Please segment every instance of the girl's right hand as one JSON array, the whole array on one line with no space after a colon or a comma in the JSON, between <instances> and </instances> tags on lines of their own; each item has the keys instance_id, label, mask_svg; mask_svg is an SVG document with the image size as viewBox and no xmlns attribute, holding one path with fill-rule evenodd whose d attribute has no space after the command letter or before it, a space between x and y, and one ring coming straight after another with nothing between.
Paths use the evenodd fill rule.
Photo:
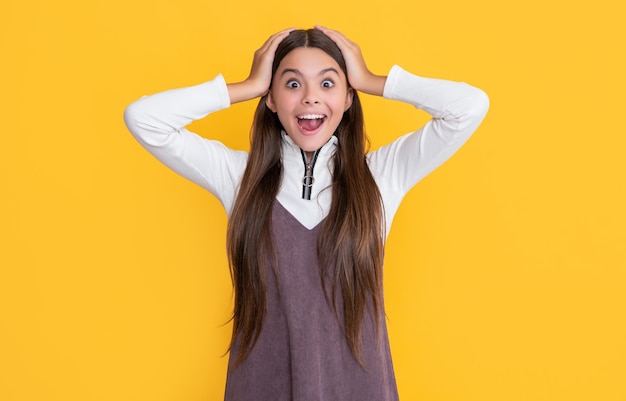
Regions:
<instances>
[{"instance_id":1,"label":"girl's right hand","mask_svg":"<svg viewBox=\"0 0 626 401\"><path fill-rule=\"evenodd\" d=\"M227 85L231 104L248 100L265 95L269 91L272 75L272 65L277 47L295 28L288 28L273 35L256 51L255 51L251 69L248 78L241 82Z\"/></svg>"}]
</instances>

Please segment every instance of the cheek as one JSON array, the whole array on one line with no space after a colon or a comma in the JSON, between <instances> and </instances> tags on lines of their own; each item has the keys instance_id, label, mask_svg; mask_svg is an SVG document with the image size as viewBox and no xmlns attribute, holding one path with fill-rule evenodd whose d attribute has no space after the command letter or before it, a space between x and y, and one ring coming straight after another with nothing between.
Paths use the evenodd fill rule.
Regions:
<instances>
[{"instance_id":1,"label":"cheek","mask_svg":"<svg viewBox=\"0 0 626 401\"><path fill-rule=\"evenodd\" d=\"M289 127L290 121L288 118L279 113L277 113L278 117L283 129L285 129L288 131L290 131Z\"/></svg>"},{"instance_id":2,"label":"cheek","mask_svg":"<svg viewBox=\"0 0 626 401\"><path fill-rule=\"evenodd\" d=\"M292 114L290 106L283 103L280 103L276 105L276 112L278 116L278 117L283 124L287 122L288 119L291 119Z\"/></svg>"},{"instance_id":3,"label":"cheek","mask_svg":"<svg viewBox=\"0 0 626 401\"><path fill-rule=\"evenodd\" d=\"M279 92L274 96L274 101L277 113L279 114L285 114L289 112L293 109L294 105L294 101L291 97Z\"/></svg>"},{"instance_id":4,"label":"cheek","mask_svg":"<svg viewBox=\"0 0 626 401\"><path fill-rule=\"evenodd\" d=\"M276 114L283 128L287 128L294 124L293 111L292 113L293 108L288 104L283 101L275 104L276 110Z\"/></svg>"},{"instance_id":5,"label":"cheek","mask_svg":"<svg viewBox=\"0 0 626 401\"><path fill-rule=\"evenodd\" d=\"M329 102L332 106L333 110L341 110L342 112L346 109L348 100L348 96L347 91L344 90L339 93L335 94Z\"/></svg>"},{"instance_id":6,"label":"cheek","mask_svg":"<svg viewBox=\"0 0 626 401\"><path fill-rule=\"evenodd\" d=\"M340 98L342 99L335 99L331 107L333 111L333 119L336 120L340 121L342 118L344 113L347 109L346 108L345 98Z\"/></svg>"}]
</instances>

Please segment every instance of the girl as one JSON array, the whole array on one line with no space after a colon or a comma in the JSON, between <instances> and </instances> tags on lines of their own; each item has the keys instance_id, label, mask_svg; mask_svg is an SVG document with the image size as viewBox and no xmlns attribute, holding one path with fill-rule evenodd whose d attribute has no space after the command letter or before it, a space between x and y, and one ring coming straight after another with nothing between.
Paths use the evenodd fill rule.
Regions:
<instances>
[{"instance_id":1,"label":"girl","mask_svg":"<svg viewBox=\"0 0 626 401\"><path fill-rule=\"evenodd\" d=\"M483 91L462 83L416 77L395 65L386 77L370 73L358 46L336 31L318 26L308 31L289 29L273 34L255 54L249 77L242 82L227 84L221 74L209 82L141 98L126 108L125 121L132 134L151 153L169 167L217 196L229 215L227 246L235 292L233 328L225 397L226 401L398 400L384 317L382 286L383 245L396 210L409 189L448 158L467 140L486 114L489 102ZM421 128L376 151L367 154L362 112L358 92L404 101L430 113L434 118ZM184 126L230 104L260 97L252 125L250 153L236 151L187 131Z\"/></svg>"}]
</instances>

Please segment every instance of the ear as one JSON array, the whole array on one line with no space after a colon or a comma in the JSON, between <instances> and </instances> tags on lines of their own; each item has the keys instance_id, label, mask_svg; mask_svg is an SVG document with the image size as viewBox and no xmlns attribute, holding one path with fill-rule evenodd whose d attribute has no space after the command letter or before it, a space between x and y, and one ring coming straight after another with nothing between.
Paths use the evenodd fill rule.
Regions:
<instances>
[{"instance_id":1,"label":"ear","mask_svg":"<svg viewBox=\"0 0 626 401\"><path fill-rule=\"evenodd\" d=\"M265 102L267 107L273 112L276 113L276 105L275 105L271 91L269 91L266 98Z\"/></svg>"},{"instance_id":2,"label":"ear","mask_svg":"<svg viewBox=\"0 0 626 401\"><path fill-rule=\"evenodd\" d=\"M348 88L345 101L344 112L348 110L351 106L352 104L354 91L353 88Z\"/></svg>"}]
</instances>

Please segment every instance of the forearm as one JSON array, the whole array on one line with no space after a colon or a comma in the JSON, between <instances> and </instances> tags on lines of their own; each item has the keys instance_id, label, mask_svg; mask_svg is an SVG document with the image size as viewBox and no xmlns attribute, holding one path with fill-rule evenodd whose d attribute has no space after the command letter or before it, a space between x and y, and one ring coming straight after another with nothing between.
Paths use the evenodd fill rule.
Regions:
<instances>
[{"instance_id":1,"label":"forearm","mask_svg":"<svg viewBox=\"0 0 626 401\"><path fill-rule=\"evenodd\" d=\"M363 82L359 88L354 88L361 92L377 96L383 96L384 92L385 84L386 84L387 76L383 76L371 74L367 79L363 80Z\"/></svg>"},{"instance_id":2,"label":"forearm","mask_svg":"<svg viewBox=\"0 0 626 401\"><path fill-rule=\"evenodd\" d=\"M243 82L233 83L227 84L227 88L231 105L232 104L237 103L253 99L264 95L267 91L267 89L254 84L248 81L241 81Z\"/></svg>"},{"instance_id":3,"label":"forearm","mask_svg":"<svg viewBox=\"0 0 626 401\"><path fill-rule=\"evenodd\" d=\"M128 106L125 111L124 118L129 130L142 146L161 162L182 176L198 184L218 197L228 211L234 199L236 186L246 162L246 153L232 150L217 141L206 139L187 130L186 125L211 113L229 106L229 95L223 77L219 76L211 81L195 86L170 90L141 98Z\"/></svg>"},{"instance_id":4,"label":"forearm","mask_svg":"<svg viewBox=\"0 0 626 401\"><path fill-rule=\"evenodd\" d=\"M476 127L484 117L489 107L489 101L487 95L481 90L465 83L432 78L426 78L414 75L395 65L391 70L384 89L384 97L409 103L431 114L435 119L456 120L459 129L467 123Z\"/></svg>"},{"instance_id":5,"label":"forearm","mask_svg":"<svg viewBox=\"0 0 626 401\"><path fill-rule=\"evenodd\" d=\"M215 79L201 84L177 89L173 89L143 97L130 104L125 110L124 119L129 131L143 144L149 146L159 146L165 142L169 136L194 121L200 119L213 112L229 107L230 103L223 77L219 74Z\"/></svg>"},{"instance_id":6,"label":"forearm","mask_svg":"<svg viewBox=\"0 0 626 401\"><path fill-rule=\"evenodd\" d=\"M425 125L370 154L369 156L371 169L376 172L380 182L390 187L401 196L420 180L446 161L463 145L481 123L489 107L488 96L481 90L464 83L419 77L409 73L396 66L390 72L385 87L384 94L386 98L404 101L424 110L433 116Z\"/></svg>"}]
</instances>

